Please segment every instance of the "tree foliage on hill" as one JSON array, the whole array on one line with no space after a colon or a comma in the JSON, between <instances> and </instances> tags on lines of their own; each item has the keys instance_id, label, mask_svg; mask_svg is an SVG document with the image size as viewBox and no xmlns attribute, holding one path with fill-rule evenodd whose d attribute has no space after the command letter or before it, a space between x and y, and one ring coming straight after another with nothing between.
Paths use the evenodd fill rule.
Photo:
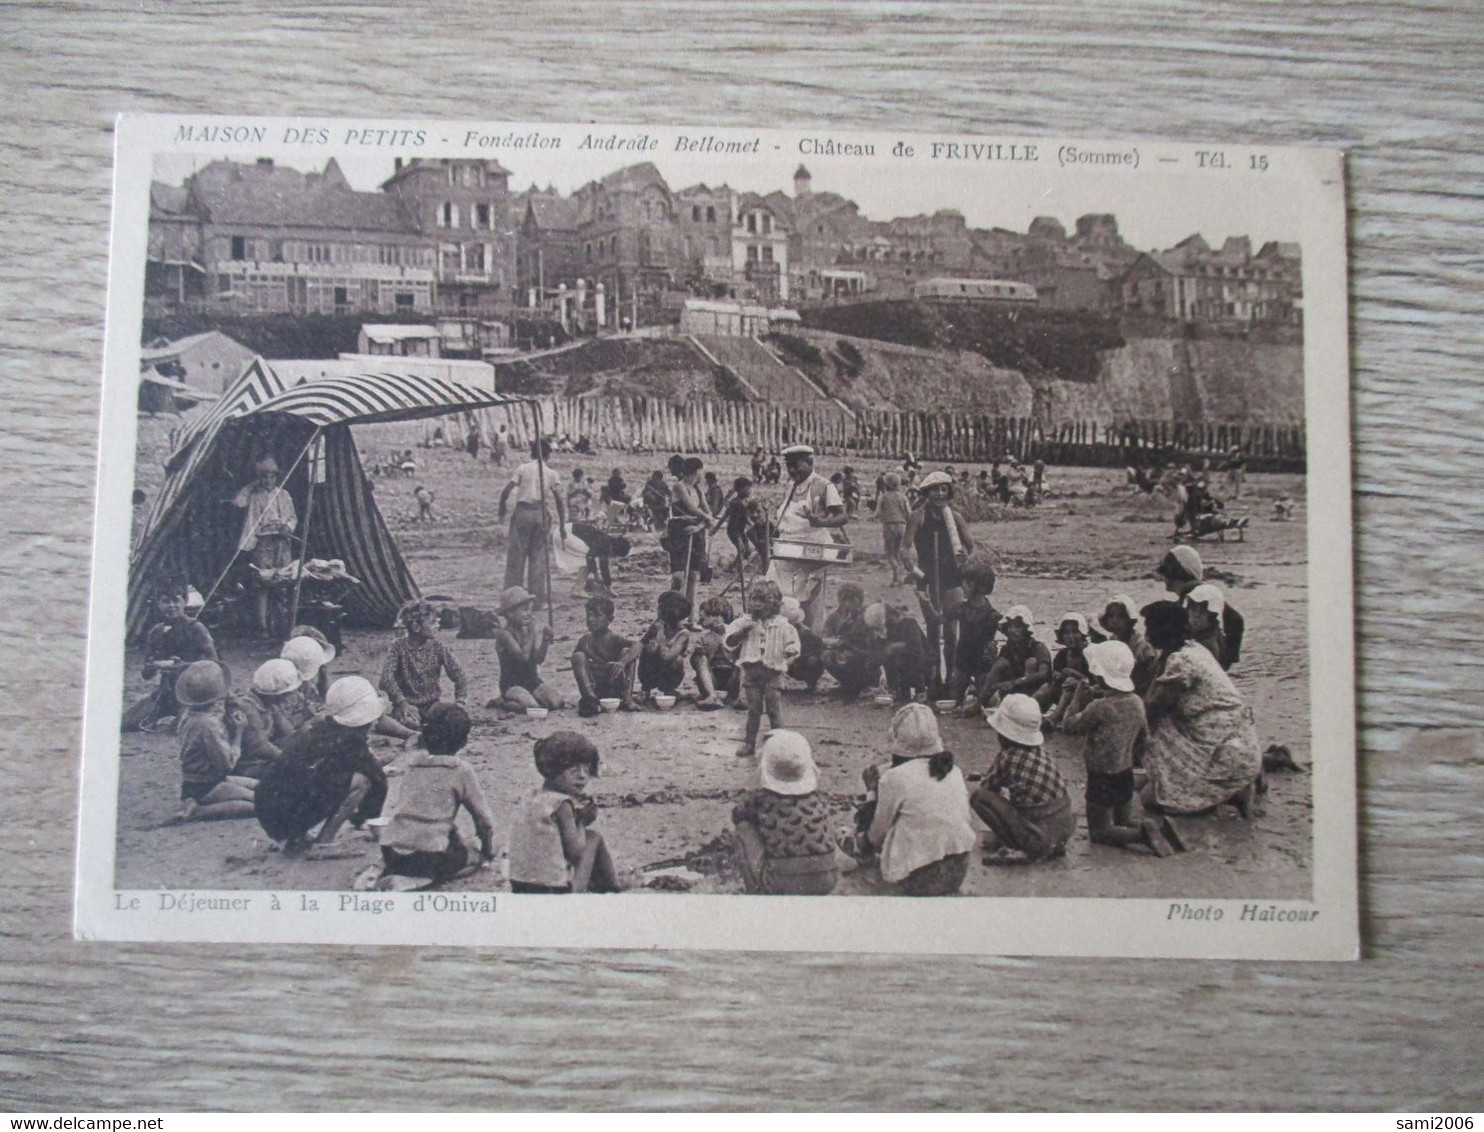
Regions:
<instances>
[{"instance_id":1,"label":"tree foliage on hill","mask_svg":"<svg viewBox=\"0 0 1484 1132\"><path fill-rule=\"evenodd\" d=\"M813 309L803 312L804 325L857 338L874 339L923 348L970 350L979 353L996 366L1035 376L1087 383L1097 380L1099 369L1098 352L1122 347L1125 343L1115 319L1093 312L1002 308L969 304L934 304L903 300L874 302Z\"/></svg>"},{"instance_id":2,"label":"tree foliage on hill","mask_svg":"<svg viewBox=\"0 0 1484 1132\"><path fill-rule=\"evenodd\" d=\"M162 338L171 341L216 329L262 356L270 358L333 359L344 353L356 353L361 326L367 319L361 315L346 316L285 314L233 316L189 313L143 320L142 341L146 343Z\"/></svg>"}]
</instances>

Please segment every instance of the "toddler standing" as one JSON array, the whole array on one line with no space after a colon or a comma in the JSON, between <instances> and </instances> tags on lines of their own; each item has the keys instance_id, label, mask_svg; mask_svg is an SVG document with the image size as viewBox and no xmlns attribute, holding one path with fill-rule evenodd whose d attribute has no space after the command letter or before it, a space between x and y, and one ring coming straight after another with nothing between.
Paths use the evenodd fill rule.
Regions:
<instances>
[{"instance_id":1,"label":"toddler standing","mask_svg":"<svg viewBox=\"0 0 1484 1132\"><path fill-rule=\"evenodd\" d=\"M762 712L766 706L771 728L784 727L781 697L784 676L790 662L800 654L801 648L797 632L781 614L782 594L776 582L761 579L748 595L748 611L727 627L723 637L724 646L737 653L741 674L741 686L747 705L747 720L744 740L735 753L740 757L752 757L755 753Z\"/></svg>"}]
</instances>

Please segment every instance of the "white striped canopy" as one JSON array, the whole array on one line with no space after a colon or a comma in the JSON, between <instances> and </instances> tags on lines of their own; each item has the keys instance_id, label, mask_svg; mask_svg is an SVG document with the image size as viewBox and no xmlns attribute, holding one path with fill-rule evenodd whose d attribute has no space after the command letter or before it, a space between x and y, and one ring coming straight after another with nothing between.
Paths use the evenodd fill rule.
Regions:
<instances>
[{"instance_id":1,"label":"white striped canopy","mask_svg":"<svg viewBox=\"0 0 1484 1132\"><path fill-rule=\"evenodd\" d=\"M485 392L444 379L403 373L378 372L352 377L333 377L311 381L286 390L268 399L253 411L257 413L289 412L322 428L342 424L363 424L402 421L525 401L529 399Z\"/></svg>"},{"instance_id":2,"label":"white striped canopy","mask_svg":"<svg viewBox=\"0 0 1484 1132\"><path fill-rule=\"evenodd\" d=\"M188 419L166 464L167 476L146 518L129 568L128 627L131 636L142 631L149 614L149 596L156 587L191 584L205 594L234 562L242 514L223 502L245 481L252 462L260 454L273 454L286 473L286 484L302 517L308 484L303 455L317 433L325 440L326 480L318 495L311 530L304 532L311 556L344 559L349 573L361 579L347 610L354 621L390 625L401 603L419 592L369 491L348 425L410 420L521 402L529 398L490 393L439 378L389 371L303 381L289 388L267 361L256 357L218 401Z\"/></svg>"}]
</instances>

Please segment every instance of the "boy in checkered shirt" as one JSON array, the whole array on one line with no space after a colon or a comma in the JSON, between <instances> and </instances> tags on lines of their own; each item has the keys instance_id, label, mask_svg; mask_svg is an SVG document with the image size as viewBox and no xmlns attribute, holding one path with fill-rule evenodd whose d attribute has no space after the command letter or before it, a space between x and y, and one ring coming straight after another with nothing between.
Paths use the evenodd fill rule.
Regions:
<instances>
[{"instance_id":1,"label":"boy in checkered shirt","mask_svg":"<svg viewBox=\"0 0 1484 1132\"><path fill-rule=\"evenodd\" d=\"M1031 862L1061 856L1076 827L1067 786L1043 744L1041 708L1032 697L1014 692L1006 696L987 721L999 737L1000 752L971 797L970 806L998 842L990 847L1018 850Z\"/></svg>"}]
</instances>

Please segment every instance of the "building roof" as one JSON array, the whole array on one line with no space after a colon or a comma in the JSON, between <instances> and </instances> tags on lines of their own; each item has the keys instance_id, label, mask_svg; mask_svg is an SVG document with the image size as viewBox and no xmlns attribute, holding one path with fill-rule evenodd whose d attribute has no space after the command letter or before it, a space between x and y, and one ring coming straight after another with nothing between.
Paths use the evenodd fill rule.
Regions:
<instances>
[{"instance_id":1,"label":"building roof","mask_svg":"<svg viewBox=\"0 0 1484 1132\"><path fill-rule=\"evenodd\" d=\"M575 231L578 227L578 208L575 201L556 195L550 195L532 190L523 196L527 210L534 218L539 227L545 231Z\"/></svg>"},{"instance_id":2,"label":"building roof","mask_svg":"<svg viewBox=\"0 0 1484 1132\"><path fill-rule=\"evenodd\" d=\"M311 227L406 233L417 231L392 197L382 192L360 192L349 188L333 160L324 173L306 173L265 162L247 164L216 160L190 178L193 196L214 224L274 227Z\"/></svg>"},{"instance_id":3,"label":"building roof","mask_svg":"<svg viewBox=\"0 0 1484 1132\"><path fill-rule=\"evenodd\" d=\"M158 215L180 215L189 213L189 192L184 186L175 186L156 181L151 183L150 196L151 213Z\"/></svg>"},{"instance_id":4,"label":"building roof","mask_svg":"<svg viewBox=\"0 0 1484 1132\"><path fill-rule=\"evenodd\" d=\"M634 165L623 167L601 178L599 183L610 189L623 188L637 188L647 184L657 184L668 192L669 186L655 165L650 162L642 162Z\"/></svg>"},{"instance_id":5,"label":"building roof","mask_svg":"<svg viewBox=\"0 0 1484 1132\"><path fill-rule=\"evenodd\" d=\"M252 356L252 350L219 330L210 330L181 338L173 341L152 344L141 349L140 357L142 366L151 366L158 362L176 359L189 350L215 338L220 339L236 347L246 357Z\"/></svg>"},{"instance_id":6,"label":"building roof","mask_svg":"<svg viewBox=\"0 0 1484 1132\"><path fill-rule=\"evenodd\" d=\"M434 326L418 324L368 324L362 325L361 330L370 340L380 342L390 342L408 339L419 339L440 337L440 331Z\"/></svg>"}]
</instances>

